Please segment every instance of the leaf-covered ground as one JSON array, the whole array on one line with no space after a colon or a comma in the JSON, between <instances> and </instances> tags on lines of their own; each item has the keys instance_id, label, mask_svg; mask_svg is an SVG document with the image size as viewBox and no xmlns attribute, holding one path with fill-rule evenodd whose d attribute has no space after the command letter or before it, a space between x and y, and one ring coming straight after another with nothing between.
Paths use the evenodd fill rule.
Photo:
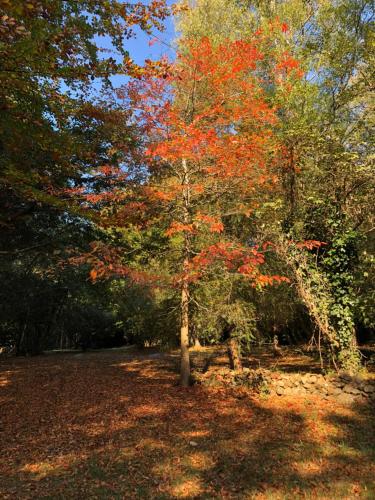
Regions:
<instances>
[{"instance_id":1,"label":"leaf-covered ground","mask_svg":"<svg viewBox=\"0 0 375 500\"><path fill-rule=\"evenodd\" d=\"M369 407L344 408L320 399L274 398L240 398L227 392L209 390L199 386L183 389L177 386L177 379L168 356L130 354L110 351L94 353L55 355L24 359L10 359L0 362L0 498L5 499L96 499L170 499L174 498L275 499L313 498L330 499L375 498L375 471L374 464L375 416Z\"/></svg>"}]
</instances>

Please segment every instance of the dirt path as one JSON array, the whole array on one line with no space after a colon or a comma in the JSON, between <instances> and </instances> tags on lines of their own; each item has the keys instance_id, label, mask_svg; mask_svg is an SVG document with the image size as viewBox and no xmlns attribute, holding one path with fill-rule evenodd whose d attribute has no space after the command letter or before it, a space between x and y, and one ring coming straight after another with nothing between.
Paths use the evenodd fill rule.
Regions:
<instances>
[{"instance_id":1,"label":"dirt path","mask_svg":"<svg viewBox=\"0 0 375 500\"><path fill-rule=\"evenodd\" d=\"M276 399L239 399L224 391L213 392L198 386L183 390L177 386L177 376L173 370L173 358L166 355L158 356L111 351L98 353L55 355L25 359L10 359L0 362L0 498L16 500L29 498L72 499L112 499L231 498L236 499L333 498L375 498L374 440L375 430L374 416L367 407L344 408L321 400Z\"/></svg>"}]
</instances>

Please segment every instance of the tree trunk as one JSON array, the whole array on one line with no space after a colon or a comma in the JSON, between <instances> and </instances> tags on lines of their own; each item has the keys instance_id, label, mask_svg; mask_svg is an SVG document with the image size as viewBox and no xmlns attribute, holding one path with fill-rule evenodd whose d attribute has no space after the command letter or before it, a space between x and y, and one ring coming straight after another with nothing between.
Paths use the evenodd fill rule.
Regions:
<instances>
[{"instance_id":1,"label":"tree trunk","mask_svg":"<svg viewBox=\"0 0 375 500\"><path fill-rule=\"evenodd\" d=\"M227 350L231 369L238 371L242 371L242 364L240 354L240 350L239 345L237 341L234 337L230 337L227 342Z\"/></svg>"},{"instance_id":2,"label":"tree trunk","mask_svg":"<svg viewBox=\"0 0 375 500\"><path fill-rule=\"evenodd\" d=\"M189 343L189 304L188 306L189 298L189 287L188 282L186 277L183 278L181 297L181 329L180 334L181 356L180 378L180 382L183 387L189 386L190 380L190 366Z\"/></svg>"},{"instance_id":3,"label":"tree trunk","mask_svg":"<svg viewBox=\"0 0 375 500\"><path fill-rule=\"evenodd\" d=\"M355 328L349 329L350 333L348 336L348 332L344 330L345 335L343 339L339 337L340 346L340 350L338 354L338 358L340 369L348 372L354 374L360 370L361 364L360 352L358 346L356 336Z\"/></svg>"},{"instance_id":4,"label":"tree trunk","mask_svg":"<svg viewBox=\"0 0 375 500\"><path fill-rule=\"evenodd\" d=\"M278 336L276 335L274 335L273 342L273 351L274 357L282 357L282 352L280 347L279 346Z\"/></svg>"},{"instance_id":5,"label":"tree trunk","mask_svg":"<svg viewBox=\"0 0 375 500\"><path fill-rule=\"evenodd\" d=\"M180 378L181 386L186 387L190 385L190 366L189 343L189 292L188 271L190 252L190 244L189 235L185 232L184 236L183 259L183 274L181 292L181 326L180 337L181 355ZM189 212L190 200L189 175L188 167L186 159L182 159L182 166L184 175L182 183L184 187L183 190L183 220L186 225L190 222L190 216Z\"/></svg>"},{"instance_id":6,"label":"tree trunk","mask_svg":"<svg viewBox=\"0 0 375 500\"><path fill-rule=\"evenodd\" d=\"M200 342L199 338L195 337L194 336L194 341L193 345L195 349L196 348L198 349L202 347L201 343Z\"/></svg>"}]
</instances>

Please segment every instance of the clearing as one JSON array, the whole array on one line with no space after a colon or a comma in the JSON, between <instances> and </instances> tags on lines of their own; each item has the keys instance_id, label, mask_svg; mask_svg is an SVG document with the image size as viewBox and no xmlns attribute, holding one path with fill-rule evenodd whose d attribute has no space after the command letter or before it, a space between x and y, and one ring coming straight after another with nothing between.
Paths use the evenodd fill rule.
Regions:
<instances>
[{"instance_id":1,"label":"clearing","mask_svg":"<svg viewBox=\"0 0 375 500\"><path fill-rule=\"evenodd\" d=\"M227 390L212 390L198 385L184 390L177 386L178 377L174 370L175 357L162 354L119 351L59 354L32 358L7 359L0 361L0 498L5 499L128 499L168 499L179 498L202 499L290 499L301 498L330 499L375 498L374 438L375 434L375 417L369 406L344 407L319 398L277 397L239 397Z\"/></svg>"}]
</instances>

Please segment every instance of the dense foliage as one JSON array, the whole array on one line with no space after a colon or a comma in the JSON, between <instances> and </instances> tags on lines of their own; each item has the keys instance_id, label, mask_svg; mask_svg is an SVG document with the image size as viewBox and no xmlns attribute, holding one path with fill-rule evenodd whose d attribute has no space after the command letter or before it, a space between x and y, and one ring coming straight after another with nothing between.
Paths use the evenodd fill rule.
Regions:
<instances>
[{"instance_id":1,"label":"dense foliage","mask_svg":"<svg viewBox=\"0 0 375 500\"><path fill-rule=\"evenodd\" d=\"M183 383L188 382L188 342L215 343L232 341L247 349L254 342L269 342L276 335L281 343L311 343L325 350L333 366L358 371L361 362L357 343L371 339L374 329L373 135L373 98L372 3L367 0L256 1L220 0L181 1L174 8L179 35L175 61L149 61L144 68L135 67L127 51L126 40L133 35L134 25L150 34L170 12L162 1L129 4L115 1L0 1L0 134L1 274L0 345L14 345L18 354L36 353L48 348L98 347L128 342L144 345L176 346L180 330L186 368ZM126 72L133 77L123 88L113 90L110 76ZM100 50L100 37L108 37L116 55Z\"/></svg>"},{"instance_id":2,"label":"dense foliage","mask_svg":"<svg viewBox=\"0 0 375 500\"><path fill-rule=\"evenodd\" d=\"M92 170L110 163L115 165L125 160L135 139L127 123L128 112L118 107L111 90L109 76L127 70L121 59L129 60L125 41L134 34L133 29L135 25L149 32L154 26L158 27L168 11L163 2L153 1L147 6L137 2L131 5L116 1L2 0L0 4L0 212L1 239L0 244L2 289L0 344L12 344L19 353L35 353L47 347L73 347L91 335L103 337L106 331L115 334L117 321L107 294L108 288L93 287L87 283L87 270L68 270L61 264L71 248L82 251L95 236L96 229L79 205L74 206L68 202L65 190L95 180L90 178ZM102 51L100 37L105 37L111 41L113 51Z\"/></svg>"}]
</instances>

